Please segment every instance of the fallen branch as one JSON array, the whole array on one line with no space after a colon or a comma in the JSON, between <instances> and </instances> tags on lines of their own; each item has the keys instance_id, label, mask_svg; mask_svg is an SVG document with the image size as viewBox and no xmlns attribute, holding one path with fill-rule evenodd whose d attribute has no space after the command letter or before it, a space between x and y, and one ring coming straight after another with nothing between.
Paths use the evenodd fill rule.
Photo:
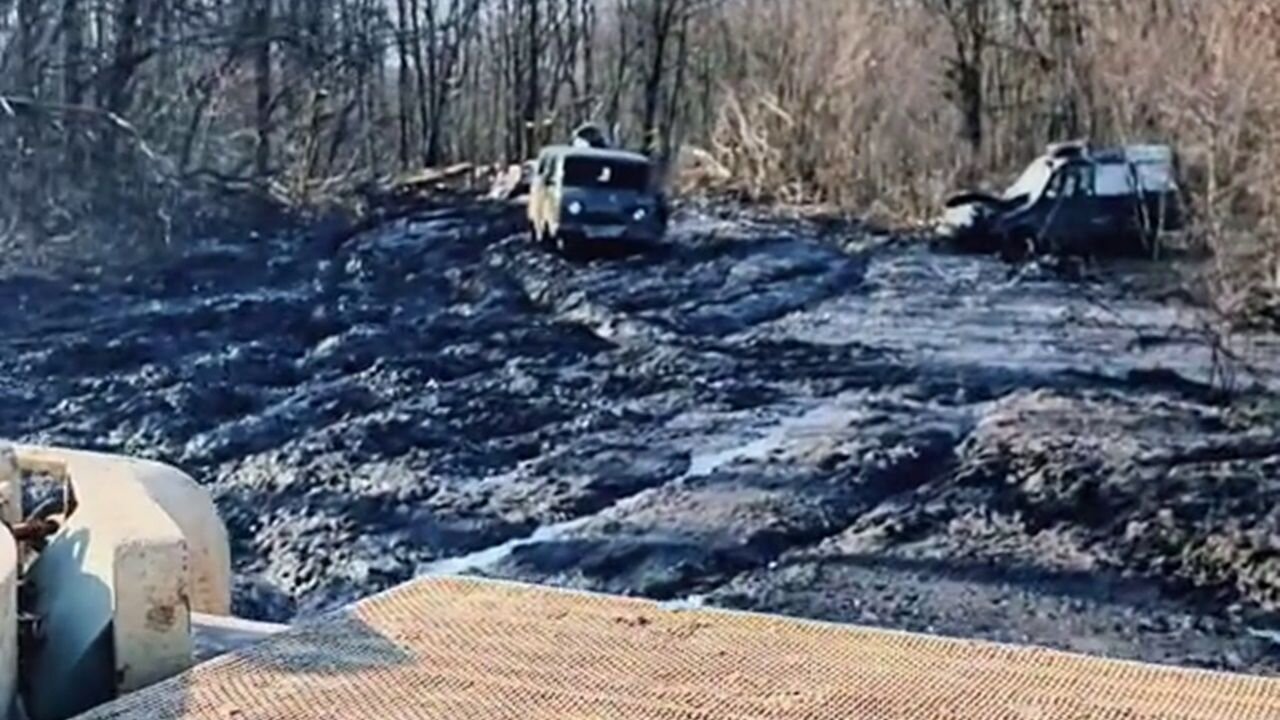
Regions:
<instances>
[{"instance_id":1,"label":"fallen branch","mask_svg":"<svg viewBox=\"0 0 1280 720\"><path fill-rule=\"evenodd\" d=\"M141 153L154 163L163 164L163 158L152 150L140 133L133 125L117 114L106 109L89 106L43 101L22 97L0 95L0 109L11 118L16 117L20 111L85 116L102 120L131 139Z\"/></svg>"},{"instance_id":2,"label":"fallen branch","mask_svg":"<svg viewBox=\"0 0 1280 720\"><path fill-rule=\"evenodd\" d=\"M470 163L458 163L444 168L428 168L412 174L396 178L392 181L390 189L394 192L406 190L431 189L438 183L444 183L468 177L473 171L475 166Z\"/></svg>"}]
</instances>

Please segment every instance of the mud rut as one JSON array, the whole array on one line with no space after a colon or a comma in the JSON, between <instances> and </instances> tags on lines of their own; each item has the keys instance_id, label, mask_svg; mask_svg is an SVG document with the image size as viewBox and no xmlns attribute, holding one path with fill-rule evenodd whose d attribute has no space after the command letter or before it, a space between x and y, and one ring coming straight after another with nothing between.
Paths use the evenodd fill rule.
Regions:
<instances>
[{"instance_id":1,"label":"mud rut","mask_svg":"<svg viewBox=\"0 0 1280 720\"><path fill-rule=\"evenodd\" d=\"M1194 336L1195 314L1148 298L1152 268L1112 269L1085 283L886 241L849 224L762 216L724 207L684 211L666 252L623 260L573 263L536 249L498 208L441 209L358 236L336 249L307 237L203 244L166 265L123 277L51 281L15 276L0 281L0 435L151 455L186 468L213 489L234 538L238 612L271 620L315 613L423 573L470 573L949 634L1045 644L1124 657L1271 672L1280 658L1263 631L1280 597L1280 437L1268 418L1277 404L1267 376L1234 407L1219 404L1203 381L1212 358ZM1280 356L1275 338L1253 337L1251 352L1265 368Z\"/></svg>"}]
</instances>

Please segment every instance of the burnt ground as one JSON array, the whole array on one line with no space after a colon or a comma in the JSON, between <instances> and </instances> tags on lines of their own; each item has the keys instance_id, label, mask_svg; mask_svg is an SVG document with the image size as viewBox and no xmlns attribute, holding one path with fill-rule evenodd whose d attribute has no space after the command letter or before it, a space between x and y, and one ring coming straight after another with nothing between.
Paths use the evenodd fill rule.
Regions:
<instances>
[{"instance_id":1,"label":"burnt ground","mask_svg":"<svg viewBox=\"0 0 1280 720\"><path fill-rule=\"evenodd\" d=\"M1071 278L1033 266L1013 270L990 258L947 255L867 232L855 224L705 208L681 212L665 252L623 260L572 262L534 248L508 213L487 206L432 210L358 235L337 248L304 236L199 244L172 260L128 274L53 280L10 274L0 289L0 436L153 456L184 468L213 491L233 538L239 613L275 621L316 613L424 573L469 573L953 635L1043 644L1123 657L1270 673L1280 670L1280 649L1262 634L1280 600L1280 407L1273 378L1237 374L1230 404L1208 383L1215 356L1195 312L1158 297L1164 267L1108 265ZM1240 338L1257 368L1276 367L1280 342L1259 336Z\"/></svg>"}]
</instances>

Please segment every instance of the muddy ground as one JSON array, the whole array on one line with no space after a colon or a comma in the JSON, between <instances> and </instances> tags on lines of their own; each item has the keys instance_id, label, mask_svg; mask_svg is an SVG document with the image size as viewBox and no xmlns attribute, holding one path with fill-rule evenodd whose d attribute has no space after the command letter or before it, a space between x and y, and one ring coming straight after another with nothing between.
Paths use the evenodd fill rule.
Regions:
<instances>
[{"instance_id":1,"label":"muddy ground","mask_svg":"<svg viewBox=\"0 0 1280 720\"><path fill-rule=\"evenodd\" d=\"M0 288L0 436L159 457L190 472L213 491L233 537L239 613L275 621L313 614L424 573L468 573L955 635L1044 644L1129 658L1274 673L1280 653L1265 632L1280 601L1280 416L1274 377L1280 341L1260 336L1236 338L1261 376L1235 370L1233 403L1224 403L1209 374L1218 364L1196 313L1163 292L1165 268L1133 265L1060 272L938 252L836 220L755 214L732 208L688 208L679 213L666 251L626 260L571 262L536 249L502 208L469 206L426 211L336 244L309 236L199 244L172 261L128 274L52 280L10 273Z\"/></svg>"}]
</instances>

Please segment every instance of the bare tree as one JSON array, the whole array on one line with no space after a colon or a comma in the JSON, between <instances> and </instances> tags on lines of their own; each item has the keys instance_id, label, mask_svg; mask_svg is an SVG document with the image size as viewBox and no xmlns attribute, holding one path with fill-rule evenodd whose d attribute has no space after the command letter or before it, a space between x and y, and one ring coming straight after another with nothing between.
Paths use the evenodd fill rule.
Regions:
<instances>
[{"instance_id":1,"label":"bare tree","mask_svg":"<svg viewBox=\"0 0 1280 720\"><path fill-rule=\"evenodd\" d=\"M272 90L273 86L271 48L272 18L272 0L253 0L252 40L254 64L256 147L254 157L254 171L259 183L269 182L271 171L272 148L271 139Z\"/></svg>"},{"instance_id":2,"label":"bare tree","mask_svg":"<svg viewBox=\"0 0 1280 720\"><path fill-rule=\"evenodd\" d=\"M412 88L409 35L412 31L409 20L409 11L407 0L397 0L397 27L398 75L399 79L398 92L398 111L400 164L402 169L406 169L410 163L411 152L410 148L411 136L413 97Z\"/></svg>"},{"instance_id":3,"label":"bare tree","mask_svg":"<svg viewBox=\"0 0 1280 720\"><path fill-rule=\"evenodd\" d=\"M926 0L928 6L941 16L949 29L955 54L948 59L947 78L950 84L949 97L959 110L962 120L961 138L967 142L975 156L981 151L984 139L984 77L992 23L994 0Z\"/></svg>"},{"instance_id":4,"label":"bare tree","mask_svg":"<svg viewBox=\"0 0 1280 720\"><path fill-rule=\"evenodd\" d=\"M541 104L541 69L540 65L542 41L539 21L541 0L525 0L525 30L528 56L525 65L525 91L523 117L525 132L525 139L522 151L523 157L529 157L536 149L537 134Z\"/></svg>"}]
</instances>

